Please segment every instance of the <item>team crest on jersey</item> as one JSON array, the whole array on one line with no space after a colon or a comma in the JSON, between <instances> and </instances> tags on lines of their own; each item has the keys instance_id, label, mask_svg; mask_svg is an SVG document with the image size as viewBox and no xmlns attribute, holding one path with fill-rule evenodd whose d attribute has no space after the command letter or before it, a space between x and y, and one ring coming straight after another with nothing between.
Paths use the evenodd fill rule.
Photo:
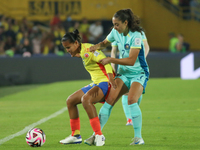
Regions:
<instances>
[{"instance_id":1,"label":"team crest on jersey","mask_svg":"<svg viewBox=\"0 0 200 150\"><path fill-rule=\"evenodd\" d=\"M127 51L128 50L130 49L130 45L129 44L125 44L124 47Z\"/></svg>"},{"instance_id":2,"label":"team crest on jersey","mask_svg":"<svg viewBox=\"0 0 200 150\"><path fill-rule=\"evenodd\" d=\"M88 52L87 54L86 52L84 55L85 58L88 58L89 56Z\"/></svg>"},{"instance_id":3,"label":"team crest on jersey","mask_svg":"<svg viewBox=\"0 0 200 150\"><path fill-rule=\"evenodd\" d=\"M135 44L137 45L141 45L141 41L140 38L135 38Z\"/></svg>"}]
</instances>

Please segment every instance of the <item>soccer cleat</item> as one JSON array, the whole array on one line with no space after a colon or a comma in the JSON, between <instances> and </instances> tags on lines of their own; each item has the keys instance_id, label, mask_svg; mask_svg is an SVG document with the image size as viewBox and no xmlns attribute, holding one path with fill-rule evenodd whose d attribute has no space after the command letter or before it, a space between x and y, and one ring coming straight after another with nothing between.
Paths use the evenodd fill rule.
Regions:
<instances>
[{"instance_id":1,"label":"soccer cleat","mask_svg":"<svg viewBox=\"0 0 200 150\"><path fill-rule=\"evenodd\" d=\"M131 119L129 117L126 124L126 126L132 126L133 124Z\"/></svg>"},{"instance_id":2,"label":"soccer cleat","mask_svg":"<svg viewBox=\"0 0 200 150\"><path fill-rule=\"evenodd\" d=\"M105 139L104 135L97 135L99 134L95 135L95 139L94 144L97 146L101 146L105 145Z\"/></svg>"},{"instance_id":3,"label":"soccer cleat","mask_svg":"<svg viewBox=\"0 0 200 150\"><path fill-rule=\"evenodd\" d=\"M143 145L144 144L144 140L141 138L136 137L132 139L133 142L129 145Z\"/></svg>"},{"instance_id":4,"label":"soccer cleat","mask_svg":"<svg viewBox=\"0 0 200 150\"><path fill-rule=\"evenodd\" d=\"M76 136L78 135L74 136L71 135L60 141L61 144L78 144L82 143L82 139L80 135Z\"/></svg>"},{"instance_id":5,"label":"soccer cleat","mask_svg":"<svg viewBox=\"0 0 200 150\"><path fill-rule=\"evenodd\" d=\"M91 145L89 146L94 145L95 137L95 135L92 135L92 136L85 140L84 139L84 143L89 145Z\"/></svg>"}]
</instances>

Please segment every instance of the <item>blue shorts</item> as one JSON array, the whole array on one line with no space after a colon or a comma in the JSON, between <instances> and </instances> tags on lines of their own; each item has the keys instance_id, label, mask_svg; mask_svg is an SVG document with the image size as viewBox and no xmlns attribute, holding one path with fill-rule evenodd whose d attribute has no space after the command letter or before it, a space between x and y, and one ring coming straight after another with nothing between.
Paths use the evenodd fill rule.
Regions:
<instances>
[{"instance_id":1,"label":"blue shorts","mask_svg":"<svg viewBox=\"0 0 200 150\"><path fill-rule=\"evenodd\" d=\"M143 90L143 95L145 93L145 89L147 84L148 79L145 74L141 74L135 75L132 77L127 77L123 75L118 74L117 73L116 78L120 78L128 88L129 90L131 86L131 85L133 82L137 82L141 84L142 85L144 89Z\"/></svg>"},{"instance_id":2,"label":"blue shorts","mask_svg":"<svg viewBox=\"0 0 200 150\"><path fill-rule=\"evenodd\" d=\"M108 95L110 90L110 86L109 82L101 82L97 84L92 83L80 89L85 93L87 93L87 91L89 91L92 87L97 86L102 90L105 97L105 99L106 99Z\"/></svg>"}]
</instances>

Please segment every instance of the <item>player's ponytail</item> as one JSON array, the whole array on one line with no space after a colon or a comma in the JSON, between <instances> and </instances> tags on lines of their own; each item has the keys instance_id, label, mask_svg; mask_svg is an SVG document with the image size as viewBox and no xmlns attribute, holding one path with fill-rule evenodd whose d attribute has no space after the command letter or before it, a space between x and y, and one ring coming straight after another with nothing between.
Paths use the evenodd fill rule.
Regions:
<instances>
[{"instance_id":1,"label":"player's ponytail","mask_svg":"<svg viewBox=\"0 0 200 150\"><path fill-rule=\"evenodd\" d=\"M128 28L133 32L137 31L139 32L143 31L142 27L140 25L140 19L133 13L131 9L124 9L117 11L114 15L114 17L119 19L123 24L127 19L128 23Z\"/></svg>"},{"instance_id":2,"label":"player's ponytail","mask_svg":"<svg viewBox=\"0 0 200 150\"><path fill-rule=\"evenodd\" d=\"M75 41L79 41L77 42L81 43L81 38L79 34L79 32L76 28L73 32L69 32L67 33L63 36L61 41L64 42L64 41L68 41L68 39L70 43L74 43Z\"/></svg>"}]
</instances>

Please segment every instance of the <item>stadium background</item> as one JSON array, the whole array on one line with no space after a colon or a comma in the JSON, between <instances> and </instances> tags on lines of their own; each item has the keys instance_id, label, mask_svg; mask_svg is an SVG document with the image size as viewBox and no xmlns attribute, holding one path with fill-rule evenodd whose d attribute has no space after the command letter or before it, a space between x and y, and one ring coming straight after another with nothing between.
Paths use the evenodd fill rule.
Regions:
<instances>
[{"instance_id":1,"label":"stadium background","mask_svg":"<svg viewBox=\"0 0 200 150\"><path fill-rule=\"evenodd\" d=\"M142 111L143 121L142 134L146 144L133 149L137 150L199 150L200 146L200 130L199 126L200 122L199 118L200 114L199 96L200 74L200 48L198 43L199 35L199 22L192 19L186 20L182 19L183 15L180 11L176 15L170 11L171 7L165 2L169 0L46 0L0 0L0 15L3 14L13 17L20 21L24 16L31 21L43 21L48 23L52 18L55 11L62 10L61 18L65 19L70 12L74 12L72 19L81 20L84 16L92 21L98 19L107 22L111 22L111 18L114 12L123 8L130 8L141 17L143 27L145 28L147 36L151 49L147 59L150 69L150 78L147 89L140 106ZM70 55L62 56L51 56L15 57L0 57L0 149L4 150L26 150L30 149L25 140L25 136L28 130L33 127L39 127L46 133L47 140L42 149L55 150L64 150L68 149L73 150L93 150L98 148L92 146L88 147L86 144L66 145L59 144L58 141L62 139L71 133L68 113L66 109L65 100L70 94L91 82L88 74L84 69L81 59L68 57ZM134 148L129 145L133 136L132 126L125 126L126 121L120 99L113 109L109 120L103 131L106 138L106 145L97 149L116 150L127 150ZM191 50L186 53L171 54L168 50L168 45L169 39L167 34L172 31L177 33L182 32L185 36L185 40L191 44ZM93 132L84 108L79 104L79 110L81 122L81 135L83 139L88 138ZM193 73L195 80L184 80L180 79L181 75L181 62L187 74ZM102 104L96 104L97 111L101 109ZM47 84L38 84L40 83L49 83ZM53 9L49 8L51 5ZM68 11L63 8L66 7Z\"/></svg>"},{"instance_id":2,"label":"stadium background","mask_svg":"<svg viewBox=\"0 0 200 150\"><path fill-rule=\"evenodd\" d=\"M146 31L146 34L148 38L151 49L156 49L160 50L162 49L166 50L168 47L168 40L169 42L168 33L173 31L179 33L183 33L186 41L188 41L191 45L191 50L199 50L200 46L196 40L200 38L200 30L199 22L192 20L185 20L175 15L162 4L168 5L162 0L123 0L125 1L117 0L19 0L11 0L7 1L0 1L0 13L5 14L14 18L20 20L25 16L28 20L37 21L50 21L56 12L59 13L62 20L65 20L68 14L72 14L72 20L80 20L84 17L87 17L88 20L106 20L110 21L113 15L117 10L125 8L131 8L135 14L137 14L141 19L142 25ZM179 15L182 16L182 14Z\"/></svg>"},{"instance_id":3,"label":"stadium background","mask_svg":"<svg viewBox=\"0 0 200 150\"><path fill-rule=\"evenodd\" d=\"M180 61L191 52L195 53L194 66L194 70L200 65L199 54L200 46L197 39L200 39L200 29L199 22L193 19L183 19L184 15L181 10L176 13L178 14L172 13L171 8L165 0L123 0L125 1L117 0L19 0L10 0L8 1L0 1L0 13L11 17L19 21L26 17L28 21L48 22L52 19L55 13L59 13L62 20L65 20L67 15L71 14L72 20L77 20L81 21L85 16L89 21L102 20L104 23L104 27L109 28L112 26L111 19L113 15L117 10L125 8L131 8L135 14L137 14L141 19L142 25L145 29L150 47L150 53L147 58L150 68L151 73L150 77L180 77ZM63 56L63 57L21 58L0 58L0 85L24 84L37 83L45 83L57 81L81 79L89 79L89 75L83 68L81 60L77 59L72 59L68 56ZM170 54L168 51L169 39L168 34L171 32L180 33L184 34L185 40L191 45L189 53L179 54ZM82 76L79 75L78 71L73 68L75 68L82 72ZM107 31L103 34L108 34L108 29ZM74 66L68 65L69 64L74 64Z\"/></svg>"}]
</instances>

